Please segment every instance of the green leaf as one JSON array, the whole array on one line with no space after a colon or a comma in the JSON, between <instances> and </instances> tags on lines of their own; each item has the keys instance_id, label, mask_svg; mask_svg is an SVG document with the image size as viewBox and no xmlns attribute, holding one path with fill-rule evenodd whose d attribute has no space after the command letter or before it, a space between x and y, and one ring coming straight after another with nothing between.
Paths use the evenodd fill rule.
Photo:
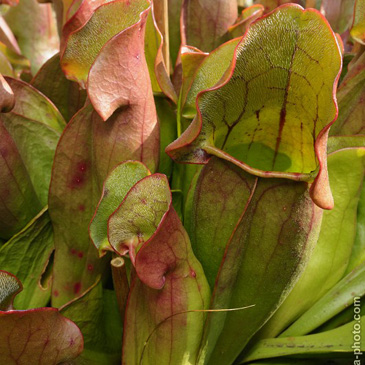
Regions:
<instances>
[{"instance_id":1,"label":"green leaf","mask_svg":"<svg viewBox=\"0 0 365 365\"><path fill-rule=\"evenodd\" d=\"M132 160L141 160L151 171L155 171L159 156L158 131L158 122L147 124L143 115L136 113L134 107L118 109L105 124L89 104L80 110L67 125L57 147L52 174L49 199L49 210L54 229L56 254L55 255L52 305L57 306L64 304L79 295L93 284L102 267L97 250L91 242L88 233L88 227L99 201L104 180L112 169L123 161Z\"/></svg>"},{"instance_id":2,"label":"green leaf","mask_svg":"<svg viewBox=\"0 0 365 365\"><path fill-rule=\"evenodd\" d=\"M169 76L170 74L170 64L168 44L168 31L166 34L165 14L167 10L165 7L165 1L163 0L152 3L152 9L148 16L146 27L145 54L151 80L152 88L155 93L159 93L163 92L172 102L177 103L177 96Z\"/></svg>"},{"instance_id":3,"label":"green leaf","mask_svg":"<svg viewBox=\"0 0 365 365\"><path fill-rule=\"evenodd\" d=\"M84 350L73 364L104 365L121 364L122 328L122 320L119 315L117 301L114 291L103 289L100 281L91 287L80 297L69 303L60 309L61 314L73 321L80 329L84 338Z\"/></svg>"},{"instance_id":4,"label":"green leaf","mask_svg":"<svg viewBox=\"0 0 365 365\"><path fill-rule=\"evenodd\" d=\"M287 329L282 333L280 337L293 336L300 336L311 332L349 306L354 303L355 298L359 298L365 294L365 264L363 263L335 285L332 289L323 296L307 311Z\"/></svg>"},{"instance_id":5,"label":"green leaf","mask_svg":"<svg viewBox=\"0 0 365 365\"><path fill-rule=\"evenodd\" d=\"M211 309L237 308L250 305L256 306L244 311L224 313L209 313L206 321L205 332L200 358L200 363L217 364L229 364L233 362L253 335L258 331L284 300L301 272L318 237L321 217L321 210L314 205L309 196L307 184L283 179L261 179L247 173L238 167L226 161L213 157L203 169L198 179L194 198L192 215L193 248L206 273L209 283L214 286Z\"/></svg>"},{"instance_id":6,"label":"green leaf","mask_svg":"<svg viewBox=\"0 0 365 365\"><path fill-rule=\"evenodd\" d=\"M21 292L23 287L21 283L17 277L3 270L0 270L0 311L5 311L13 309L13 302L16 295Z\"/></svg>"},{"instance_id":7,"label":"green leaf","mask_svg":"<svg viewBox=\"0 0 365 365\"><path fill-rule=\"evenodd\" d=\"M228 29L235 21L237 17L237 0L228 1L222 0L217 0L213 2L209 0L188 0L183 1L181 18L182 26L181 30L182 44L192 46L209 53L221 44L228 40ZM201 15L205 13L205 17Z\"/></svg>"},{"instance_id":8,"label":"green leaf","mask_svg":"<svg viewBox=\"0 0 365 365\"><path fill-rule=\"evenodd\" d=\"M259 341L244 359L241 364L256 360L284 356L294 356L303 355L305 356L327 354L328 357L333 356L338 357L347 353L351 353L353 360L355 354L353 346L354 346L354 325L365 326L365 316L361 316L361 321L354 321L331 331L306 336L268 339ZM358 346L358 352L363 351L363 346ZM355 359L354 364L357 364ZM295 364L297 363L295 359Z\"/></svg>"},{"instance_id":9,"label":"green leaf","mask_svg":"<svg viewBox=\"0 0 365 365\"><path fill-rule=\"evenodd\" d=\"M40 4L35 0L20 0L18 5L9 9L4 17L16 38L23 55L29 59L31 63L31 71L34 76L44 62L54 55L59 50L59 39L57 31L56 20L50 4Z\"/></svg>"},{"instance_id":10,"label":"green leaf","mask_svg":"<svg viewBox=\"0 0 365 365\"><path fill-rule=\"evenodd\" d=\"M324 212L319 238L305 270L293 289L279 309L269 321L260 333L260 338L275 337L308 309L334 286L344 275L348 266L355 240L357 210L365 172L365 148L348 148L331 153L328 157L329 178L335 202L334 210Z\"/></svg>"},{"instance_id":11,"label":"green leaf","mask_svg":"<svg viewBox=\"0 0 365 365\"><path fill-rule=\"evenodd\" d=\"M114 248L121 254L125 254L127 249L134 265L136 274L132 282L125 316L123 350L123 364L154 364L158 362L164 364L195 363L199 347L205 315L202 310L208 309L210 292L202 267L193 254L188 236L171 204L171 194L166 176L159 174L154 174L141 180L130 190L121 204L109 219L109 240Z\"/></svg>"},{"instance_id":12,"label":"green leaf","mask_svg":"<svg viewBox=\"0 0 365 365\"><path fill-rule=\"evenodd\" d=\"M184 117L189 118L193 118L196 114L196 99L199 93L214 86L222 77L232 61L234 55L234 51L240 41L240 37L229 41L223 44L210 53L200 64L195 73L187 95L182 108ZM182 61L184 61L184 54L182 55ZM183 63L183 70L184 68L184 62Z\"/></svg>"},{"instance_id":13,"label":"green leaf","mask_svg":"<svg viewBox=\"0 0 365 365\"><path fill-rule=\"evenodd\" d=\"M339 115L338 119L331 129L330 134L333 135L350 135L365 134L365 114L364 110L365 86L365 52L363 52L354 63L349 65L349 70L339 88L337 94L337 98L339 105Z\"/></svg>"},{"instance_id":14,"label":"green leaf","mask_svg":"<svg viewBox=\"0 0 365 365\"><path fill-rule=\"evenodd\" d=\"M140 162L134 161L130 161L118 165L109 175L104 182L102 195L97 207L96 211L89 228L90 236L94 244L98 249L100 255L104 255L106 250L112 250L108 238L107 226L109 217L118 207L128 192L137 182L150 174L150 173L146 166Z\"/></svg>"},{"instance_id":15,"label":"green leaf","mask_svg":"<svg viewBox=\"0 0 365 365\"><path fill-rule=\"evenodd\" d=\"M350 33L353 38L358 42L362 44L365 44L365 1L363 0L356 0L354 11L354 15L353 22Z\"/></svg>"},{"instance_id":16,"label":"green leaf","mask_svg":"<svg viewBox=\"0 0 365 365\"><path fill-rule=\"evenodd\" d=\"M165 153L165 149L172 141L176 139L177 135L177 125L176 114L175 109L172 103L165 98L155 97L155 104L160 127L160 149L159 172L160 172L170 177L172 173L173 163L169 156Z\"/></svg>"},{"instance_id":17,"label":"green leaf","mask_svg":"<svg viewBox=\"0 0 365 365\"><path fill-rule=\"evenodd\" d=\"M38 307L47 306L51 294L50 282L42 283L46 268L49 264L50 257L54 249L52 225L49 218L48 212L45 209L36 217L20 232L14 236L0 248L0 265L1 269L8 271L18 277L24 283L24 288L20 294L15 298L15 307L18 309L28 309Z\"/></svg>"},{"instance_id":18,"label":"green leaf","mask_svg":"<svg viewBox=\"0 0 365 365\"><path fill-rule=\"evenodd\" d=\"M7 78L8 82L15 94L15 105L11 112L1 115L4 125L16 144L42 206L45 206L48 202L48 193L51 175L53 160L57 144L65 124L64 120L56 108L47 98L32 87L24 82L15 79Z\"/></svg>"},{"instance_id":19,"label":"green leaf","mask_svg":"<svg viewBox=\"0 0 365 365\"><path fill-rule=\"evenodd\" d=\"M347 273L351 272L355 268L364 262L365 262L365 185L363 182L363 186L361 191L360 196L357 212L356 238L354 243L352 252L346 272Z\"/></svg>"},{"instance_id":20,"label":"green leaf","mask_svg":"<svg viewBox=\"0 0 365 365\"><path fill-rule=\"evenodd\" d=\"M95 10L89 20L81 27L70 33L65 41L65 48L63 53L61 53L61 66L67 78L78 82L82 85L86 85L89 71L95 60L106 43L119 33L138 22L140 13L148 8L149 2L146 0L134 0L129 2L123 1L115 1L101 5ZM102 33L99 31L101 26L103 29Z\"/></svg>"},{"instance_id":21,"label":"green leaf","mask_svg":"<svg viewBox=\"0 0 365 365\"><path fill-rule=\"evenodd\" d=\"M181 7L184 0L168 0L168 18L169 40L170 50L171 64L175 66L180 48L181 43L180 28L180 23Z\"/></svg>"},{"instance_id":22,"label":"green leaf","mask_svg":"<svg viewBox=\"0 0 365 365\"><path fill-rule=\"evenodd\" d=\"M59 54L57 54L49 59L41 68L31 82L32 86L36 88L51 100L56 106L66 121L69 121L76 112L84 105L86 97L86 91L80 90L78 84L66 79L60 67L60 59Z\"/></svg>"},{"instance_id":23,"label":"green leaf","mask_svg":"<svg viewBox=\"0 0 365 365\"><path fill-rule=\"evenodd\" d=\"M302 181L312 181L317 176L311 188L311 196L320 207L328 209L333 208L333 201L328 183L325 149L329 127L337 117L337 111L334 93L341 69L341 54L336 38L325 19L314 9L304 10L298 5L285 5L253 23L236 49L232 63L219 83L212 88L200 93L197 101L199 108L197 116L184 134L165 150L177 162L206 163L211 154L232 162L250 173L264 177L281 177Z\"/></svg>"},{"instance_id":24,"label":"green leaf","mask_svg":"<svg viewBox=\"0 0 365 365\"><path fill-rule=\"evenodd\" d=\"M8 239L21 230L33 217L37 215L42 208L35 191L28 173L14 141L2 122L3 113L0 116L0 179L1 183L0 188L0 237L4 239Z\"/></svg>"}]
</instances>

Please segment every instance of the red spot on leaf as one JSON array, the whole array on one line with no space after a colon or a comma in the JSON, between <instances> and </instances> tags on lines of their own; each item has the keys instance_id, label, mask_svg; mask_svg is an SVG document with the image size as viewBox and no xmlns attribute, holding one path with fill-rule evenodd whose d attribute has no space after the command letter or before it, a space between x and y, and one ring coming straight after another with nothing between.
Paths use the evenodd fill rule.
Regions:
<instances>
[{"instance_id":1,"label":"red spot on leaf","mask_svg":"<svg viewBox=\"0 0 365 365\"><path fill-rule=\"evenodd\" d=\"M87 268L89 271L93 271L94 268L92 264L88 264Z\"/></svg>"},{"instance_id":2,"label":"red spot on leaf","mask_svg":"<svg viewBox=\"0 0 365 365\"><path fill-rule=\"evenodd\" d=\"M70 251L72 255L76 255L77 254L77 250L73 248L70 250Z\"/></svg>"},{"instance_id":3,"label":"red spot on leaf","mask_svg":"<svg viewBox=\"0 0 365 365\"><path fill-rule=\"evenodd\" d=\"M77 294L80 292L81 288L81 284L82 283L78 282L76 284L75 282L74 289L74 293Z\"/></svg>"},{"instance_id":4,"label":"red spot on leaf","mask_svg":"<svg viewBox=\"0 0 365 365\"><path fill-rule=\"evenodd\" d=\"M81 211L85 211L85 205L81 204L80 204L78 208L80 212Z\"/></svg>"},{"instance_id":5,"label":"red spot on leaf","mask_svg":"<svg viewBox=\"0 0 365 365\"><path fill-rule=\"evenodd\" d=\"M79 251L81 252L78 252L78 257L81 258L83 257L83 252Z\"/></svg>"},{"instance_id":6,"label":"red spot on leaf","mask_svg":"<svg viewBox=\"0 0 365 365\"><path fill-rule=\"evenodd\" d=\"M53 294L56 298L57 297L59 296L59 292L56 290L54 290Z\"/></svg>"},{"instance_id":7,"label":"red spot on leaf","mask_svg":"<svg viewBox=\"0 0 365 365\"><path fill-rule=\"evenodd\" d=\"M196 276L196 272L195 271L191 269L190 274L191 277L195 278Z\"/></svg>"}]
</instances>

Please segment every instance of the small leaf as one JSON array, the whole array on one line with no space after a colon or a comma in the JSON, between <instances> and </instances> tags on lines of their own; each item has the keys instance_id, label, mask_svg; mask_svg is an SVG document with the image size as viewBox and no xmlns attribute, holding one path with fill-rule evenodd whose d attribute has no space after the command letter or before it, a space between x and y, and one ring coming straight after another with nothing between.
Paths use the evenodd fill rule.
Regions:
<instances>
[{"instance_id":1,"label":"small leaf","mask_svg":"<svg viewBox=\"0 0 365 365\"><path fill-rule=\"evenodd\" d=\"M165 23L162 18L165 14L166 8L164 8L164 1L159 1L152 4L152 9L148 16L146 26L145 55L151 79L152 88L155 93L160 93L162 92L167 96L175 103L177 103L177 95L170 79L170 61L168 51L168 32L166 35ZM163 29L165 32L161 33Z\"/></svg>"},{"instance_id":2,"label":"small leaf","mask_svg":"<svg viewBox=\"0 0 365 365\"><path fill-rule=\"evenodd\" d=\"M321 333L306 336L282 338L278 338L262 340L256 344L240 364L250 362L255 360L272 358L274 357L302 355L306 357L312 355L320 356L322 354L326 355L330 357L334 356L336 359L345 353L354 354L354 333L353 335L354 325L357 323L360 327L365 325L365 316L361 316L361 321L354 321L333 330ZM298 362L295 359L295 364Z\"/></svg>"},{"instance_id":3,"label":"small leaf","mask_svg":"<svg viewBox=\"0 0 365 365\"><path fill-rule=\"evenodd\" d=\"M264 11L264 7L260 4L255 4L257 5L254 5L244 9L241 14L238 18L235 24L232 25L229 29L230 34L234 38L242 36L247 30L251 23L263 15Z\"/></svg>"},{"instance_id":4,"label":"small leaf","mask_svg":"<svg viewBox=\"0 0 365 365\"><path fill-rule=\"evenodd\" d=\"M0 270L0 311L5 311L13 309L13 302L16 295L21 292L23 288L21 283L17 277L13 275L6 271Z\"/></svg>"},{"instance_id":5,"label":"small leaf","mask_svg":"<svg viewBox=\"0 0 365 365\"><path fill-rule=\"evenodd\" d=\"M139 21L139 14L146 9L150 3L146 0L135 0L127 2L123 0L119 0L104 4L96 8L89 20L80 28L70 33L65 44L66 46L64 51L61 55L61 66L67 78L78 82L85 87L89 71L92 65L105 44L116 35ZM101 24L103 25L103 32L99 31Z\"/></svg>"},{"instance_id":6,"label":"small leaf","mask_svg":"<svg viewBox=\"0 0 365 365\"><path fill-rule=\"evenodd\" d=\"M84 350L74 363L75 364L102 365L120 364L121 360L122 328L122 319L119 314L115 293L111 290L103 289L100 280L77 299L60 308L60 313L74 322L80 329L84 338Z\"/></svg>"},{"instance_id":7,"label":"small leaf","mask_svg":"<svg viewBox=\"0 0 365 365\"><path fill-rule=\"evenodd\" d=\"M355 0L321 0L321 4L320 11L326 18L329 22L334 32L341 34L348 30L351 24L354 6Z\"/></svg>"},{"instance_id":8,"label":"small leaf","mask_svg":"<svg viewBox=\"0 0 365 365\"><path fill-rule=\"evenodd\" d=\"M365 109L364 105L365 95L365 52L359 54L355 63L349 65L349 70L339 88L337 94L337 98L339 105L339 115L338 119L331 129L330 131L330 135L350 135L365 134Z\"/></svg>"},{"instance_id":9,"label":"small leaf","mask_svg":"<svg viewBox=\"0 0 365 365\"><path fill-rule=\"evenodd\" d=\"M0 237L4 239L8 239L21 230L32 218L38 214L42 207L37 196L28 173L14 141L2 122L3 113L0 117L0 179L1 183L0 188Z\"/></svg>"},{"instance_id":10,"label":"small leaf","mask_svg":"<svg viewBox=\"0 0 365 365\"><path fill-rule=\"evenodd\" d=\"M353 38L358 42L362 44L365 44L365 1L363 0L356 0L354 11L354 15L353 22L350 33Z\"/></svg>"},{"instance_id":11,"label":"small leaf","mask_svg":"<svg viewBox=\"0 0 365 365\"><path fill-rule=\"evenodd\" d=\"M15 307L18 309L27 309L45 306L48 304L50 297L50 285L46 287L41 287L41 278L47 265L52 252L54 248L53 241L53 233L52 226L47 211L45 209L36 217L20 232L14 236L0 248L0 268L9 271L18 277L24 284L24 289L15 299Z\"/></svg>"},{"instance_id":12,"label":"small leaf","mask_svg":"<svg viewBox=\"0 0 365 365\"><path fill-rule=\"evenodd\" d=\"M14 94L11 88L7 82L1 74L0 75L0 113L4 113L8 112L12 110L15 104L15 99Z\"/></svg>"},{"instance_id":13,"label":"small leaf","mask_svg":"<svg viewBox=\"0 0 365 365\"><path fill-rule=\"evenodd\" d=\"M48 194L52 165L56 147L62 131L66 123L59 112L49 100L27 83L15 79L7 78L7 80L14 92L16 101L13 110L9 113L4 114L1 116L4 125L16 144L20 154L42 206L45 206L48 202Z\"/></svg>"},{"instance_id":14,"label":"small leaf","mask_svg":"<svg viewBox=\"0 0 365 365\"><path fill-rule=\"evenodd\" d=\"M188 236L171 204L171 195L167 179L164 175L154 174L139 181L129 192L119 207L109 219L109 240L115 249L122 254L128 249L137 274L132 282L125 317L123 348L123 364L153 364L157 362L164 364L195 363L199 346L205 316L201 309L207 309L209 302L209 287L206 281L202 267L193 254Z\"/></svg>"},{"instance_id":15,"label":"small leaf","mask_svg":"<svg viewBox=\"0 0 365 365\"><path fill-rule=\"evenodd\" d=\"M228 29L235 21L237 17L237 1L235 0L230 1L220 0L213 1L207 0L183 0L181 19L182 25L182 31L181 35L182 39L182 45L187 45L195 47L203 51L208 52L213 50L223 43L228 40Z\"/></svg>"},{"instance_id":16,"label":"small leaf","mask_svg":"<svg viewBox=\"0 0 365 365\"><path fill-rule=\"evenodd\" d=\"M130 161L119 165L109 174L104 183L102 195L97 207L95 214L90 224L89 229L91 239L99 251L99 255L104 255L106 250L112 250L112 249L108 240L107 229L108 220L110 216L118 207L130 189L140 180L150 174L149 170L141 162L133 161L135 162Z\"/></svg>"},{"instance_id":17,"label":"small leaf","mask_svg":"<svg viewBox=\"0 0 365 365\"><path fill-rule=\"evenodd\" d=\"M88 77L88 94L91 102L98 113L105 122L111 116L116 109L121 107L133 109L135 115L134 118L141 120L148 125L156 122L156 112L153 100L153 95L147 66L144 54L144 37L146 21L150 8L141 13L139 21L115 36L104 45L90 69ZM138 3L145 3L145 0L139 0ZM116 53L117 49L122 51Z\"/></svg>"},{"instance_id":18,"label":"small leaf","mask_svg":"<svg viewBox=\"0 0 365 365\"><path fill-rule=\"evenodd\" d=\"M363 263L340 281L328 292L323 296L307 311L287 329L282 333L280 337L293 336L301 336L309 333L339 313L350 305L354 303L354 298L364 296L365 292L365 263Z\"/></svg>"},{"instance_id":19,"label":"small leaf","mask_svg":"<svg viewBox=\"0 0 365 365\"><path fill-rule=\"evenodd\" d=\"M220 80L231 63L233 58L235 49L240 41L240 37L223 44L210 53L200 64L195 73L188 91L185 104L183 104L183 115L187 118L194 118L197 112L196 107L196 101L198 94L202 91L212 87ZM184 56L182 55L182 61Z\"/></svg>"},{"instance_id":20,"label":"small leaf","mask_svg":"<svg viewBox=\"0 0 365 365\"><path fill-rule=\"evenodd\" d=\"M285 5L252 24L235 51L234 58L229 70L217 85L200 93L197 101L199 108L197 116L183 135L169 146L166 151L176 162L206 163L211 154L230 161L251 173L263 177L282 177L294 180L311 181L316 177L311 189L311 197L321 208L330 209L334 206L329 186L326 165L326 144L329 127L337 117L337 110L334 93L341 69L341 54L336 38L325 19L315 9L305 10L296 5Z\"/></svg>"},{"instance_id":21,"label":"small leaf","mask_svg":"<svg viewBox=\"0 0 365 365\"><path fill-rule=\"evenodd\" d=\"M44 62L54 55L59 50L59 39L57 31L56 21L50 4L40 4L35 0L20 0L18 5L10 10L5 14L4 18L14 34L17 40L23 55L29 59L31 63L31 71L34 76Z\"/></svg>"},{"instance_id":22,"label":"small leaf","mask_svg":"<svg viewBox=\"0 0 365 365\"><path fill-rule=\"evenodd\" d=\"M77 111L84 105L86 97L86 92L80 89L78 84L67 79L64 75L60 67L60 61L59 54L57 54L49 59L40 69L31 82L32 86L41 92L53 102L60 112L65 120L68 122Z\"/></svg>"}]
</instances>

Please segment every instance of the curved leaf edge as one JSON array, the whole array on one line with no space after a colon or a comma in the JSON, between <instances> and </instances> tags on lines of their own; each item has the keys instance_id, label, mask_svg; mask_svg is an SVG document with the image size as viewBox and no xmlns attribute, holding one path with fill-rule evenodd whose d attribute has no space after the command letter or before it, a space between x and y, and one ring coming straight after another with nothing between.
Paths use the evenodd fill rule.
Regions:
<instances>
[{"instance_id":1,"label":"curved leaf edge","mask_svg":"<svg viewBox=\"0 0 365 365\"><path fill-rule=\"evenodd\" d=\"M207 146L195 152L196 161L192 164L206 164L209 160L210 155L215 155L226 160L231 162L251 174L265 178L284 178L296 181L312 182L310 189L310 194L314 203L323 209L329 210L334 207L334 200L330 188L328 178L326 149L329 130L338 117L338 107L336 95L337 85L341 74L342 68L341 47L336 36L327 20L318 10L310 8L306 9L297 4L285 4L276 8L272 11L255 20L252 25L284 8L296 8L306 12L312 12L317 14L323 21L330 31L338 47L340 60L340 69L334 81L332 90L333 100L336 112L333 120L320 131L314 143L314 149L318 162L318 166L316 170L310 173L280 172L282 171L264 171L253 167L236 159L225 152L215 147ZM182 136L167 147L164 151L176 162L175 151L186 148L192 145L201 132L203 120L201 111L199 107L199 102L201 98L205 93L217 90L226 85L230 80L235 69L237 51L241 44L245 41L248 30L248 28L235 49L232 61L225 74L219 82L211 88L201 91L196 98L197 115ZM187 163L189 162L176 161L180 163Z\"/></svg>"}]
</instances>

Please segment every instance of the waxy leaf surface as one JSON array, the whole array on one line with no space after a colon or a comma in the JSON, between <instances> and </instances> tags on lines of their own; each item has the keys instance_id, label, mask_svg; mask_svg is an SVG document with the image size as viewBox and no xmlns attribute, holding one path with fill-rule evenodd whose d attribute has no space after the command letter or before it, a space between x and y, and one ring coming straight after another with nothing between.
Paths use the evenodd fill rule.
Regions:
<instances>
[{"instance_id":1,"label":"waxy leaf surface","mask_svg":"<svg viewBox=\"0 0 365 365\"><path fill-rule=\"evenodd\" d=\"M324 212L319 238L308 263L302 275L289 295L279 309L270 320L261 332L262 338L275 337L298 317L308 309L340 280L346 272L354 244L356 233L356 228L357 209L364 178L365 168L365 148L349 148L334 152L328 156L329 179L335 202L334 210Z\"/></svg>"},{"instance_id":2,"label":"waxy leaf surface","mask_svg":"<svg viewBox=\"0 0 365 365\"><path fill-rule=\"evenodd\" d=\"M167 148L167 153L178 162L205 163L212 154L231 161L249 172L259 176L270 177L283 177L295 180L311 181L316 175L314 171L319 170L316 180L311 189L312 198L319 206L329 209L334 205L328 183L325 147L329 128L337 116L337 110L334 93L341 68L341 53L336 39L326 20L315 9L303 10L299 5L285 5L253 23L236 49L230 70L220 82L212 88L200 93L197 100L199 110L196 118L182 136Z\"/></svg>"},{"instance_id":3,"label":"waxy leaf surface","mask_svg":"<svg viewBox=\"0 0 365 365\"><path fill-rule=\"evenodd\" d=\"M65 120L68 122L72 117L84 104L86 97L86 92L80 89L78 84L67 79L64 75L60 67L60 58L58 54L47 61L41 68L33 79L31 83L34 87L45 95L53 102L60 112Z\"/></svg>"},{"instance_id":4,"label":"waxy leaf surface","mask_svg":"<svg viewBox=\"0 0 365 365\"><path fill-rule=\"evenodd\" d=\"M130 161L119 165L112 171L104 182L102 195L97 207L97 209L89 227L90 236L94 244L98 249L100 255L103 255L105 250L112 250L108 238L108 234L107 230L108 226L108 220L110 216L118 207L130 189L140 180L150 174L150 173L146 166L140 162L134 161Z\"/></svg>"},{"instance_id":5,"label":"waxy leaf surface","mask_svg":"<svg viewBox=\"0 0 365 365\"><path fill-rule=\"evenodd\" d=\"M56 20L50 4L40 4L35 0L20 0L18 5L10 9L4 16L4 18L10 27L16 38L23 55L27 57L30 61L32 74L35 75L44 62L54 55L59 50L59 38L57 32Z\"/></svg>"},{"instance_id":6,"label":"waxy leaf surface","mask_svg":"<svg viewBox=\"0 0 365 365\"><path fill-rule=\"evenodd\" d=\"M157 122L149 124L145 123L144 116L134 114L134 107L117 110L105 124L89 104L79 111L66 127L56 151L49 197L49 210L55 233L55 256L53 290L53 305L61 305L79 295L95 282L96 276L101 269L97 250L91 242L88 233L88 226L99 201L104 180L112 169L121 162L128 160L138 160L144 162L151 171L155 171L158 163L159 153L159 130Z\"/></svg>"},{"instance_id":7,"label":"waxy leaf surface","mask_svg":"<svg viewBox=\"0 0 365 365\"><path fill-rule=\"evenodd\" d=\"M122 255L128 248L136 273L132 282L125 315L123 347L123 364L158 364L196 363L205 314L201 311L208 308L210 292L202 267L194 255L186 232L177 214L171 204L171 194L166 176L159 174L154 174L139 181L129 192L119 207L109 219L109 241Z\"/></svg>"},{"instance_id":8,"label":"waxy leaf surface","mask_svg":"<svg viewBox=\"0 0 365 365\"><path fill-rule=\"evenodd\" d=\"M117 0L105 4L97 8L87 23L82 27L72 32L66 40L65 49L61 56L61 66L66 75L69 79L77 81L84 87L87 81L89 70L103 47L109 40L120 32L138 22L140 13L148 8L149 2L146 0L133 0L131 1ZM103 31L99 32L102 27Z\"/></svg>"},{"instance_id":9,"label":"waxy leaf surface","mask_svg":"<svg viewBox=\"0 0 365 365\"><path fill-rule=\"evenodd\" d=\"M115 293L114 291L103 289L100 281L90 288L80 297L60 309L61 314L73 321L80 329L84 337L84 350L80 356L75 360L74 364L103 365L121 364L122 326L122 319L119 314Z\"/></svg>"},{"instance_id":10,"label":"waxy leaf surface","mask_svg":"<svg viewBox=\"0 0 365 365\"><path fill-rule=\"evenodd\" d=\"M349 70L339 88L337 94L337 98L339 106L339 116L336 122L330 130L330 135L350 135L365 134L365 50L353 65L349 64Z\"/></svg>"},{"instance_id":11,"label":"waxy leaf surface","mask_svg":"<svg viewBox=\"0 0 365 365\"><path fill-rule=\"evenodd\" d=\"M36 217L20 232L14 236L0 248L0 268L10 272L18 277L23 284L24 288L20 294L15 299L15 305L16 309L27 309L46 306L50 298L50 285L48 277L43 278L47 266L54 247L53 240L53 229L47 211L44 210Z\"/></svg>"},{"instance_id":12,"label":"waxy leaf surface","mask_svg":"<svg viewBox=\"0 0 365 365\"><path fill-rule=\"evenodd\" d=\"M283 179L263 179L252 176L229 162L213 157L202 171L197 183L194 199L192 216L193 246L198 259L202 264L211 285L214 285L210 309L240 308L251 305L255 307L240 311L224 313L208 313L200 359L201 363L218 364L233 362L250 339L276 310L292 287L318 237L321 213L309 197L307 184ZM274 209L276 214L269 214Z\"/></svg>"},{"instance_id":13,"label":"waxy leaf surface","mask_svg":"<svg viewBox=\"0 0 365 365\"><path fill-rule=\"evenodd\" d=\"M237 17L237 1L235 0L230 1L220 0L213 1L207 0L184 0L182 7L182 19L181 17L182 26L181 30L182 44L192 46L209 53L225 41L228 40L228 29L235 21Z\"/></svg>"}]
</instances>

